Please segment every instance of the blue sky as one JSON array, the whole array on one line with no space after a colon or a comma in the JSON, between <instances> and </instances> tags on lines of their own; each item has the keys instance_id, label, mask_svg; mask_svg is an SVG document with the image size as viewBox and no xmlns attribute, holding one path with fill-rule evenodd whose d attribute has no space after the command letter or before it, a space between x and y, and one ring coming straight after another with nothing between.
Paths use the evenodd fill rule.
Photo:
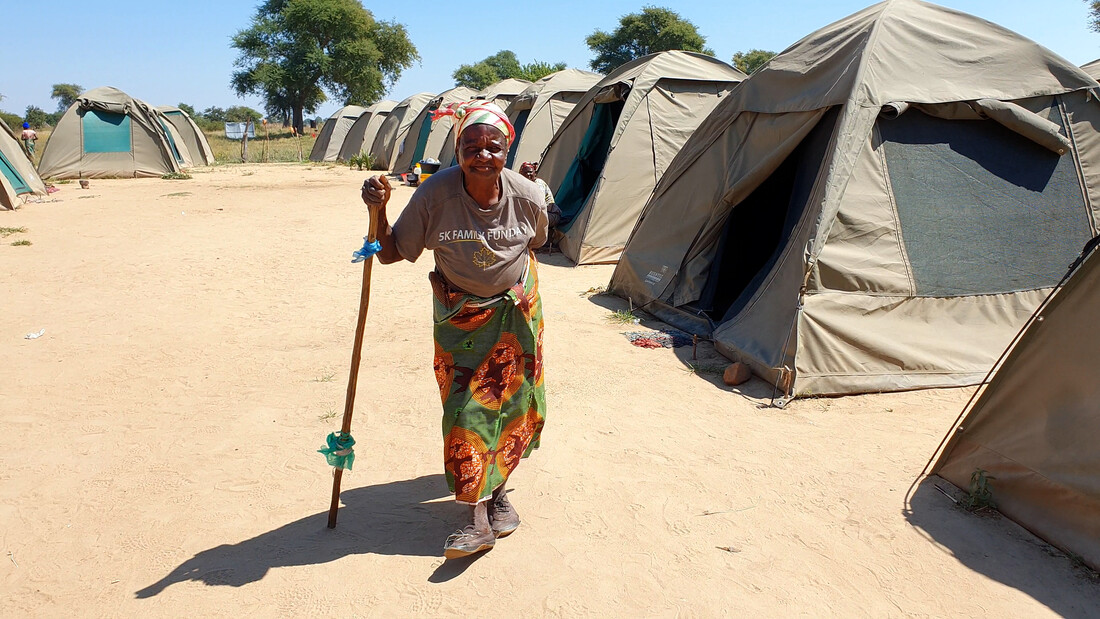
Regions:
<instances>
[{"instance_id":1,"label":"blue sky","mask_svg":"<svg viewBox=\"0 0 1100 619\"><path fill-rule=\"evenodd\" d=\"M47 19L29 24L31 34L7 37L0 48L6 63L0 78L0 109L20 115L29 104L54 112L57 103L48 97L53 83L75 83L87 88L111 85L156 105L186 103L198 108L246 105L262 110L262 102L256 97L238 98L228 85L237 53L229 46L232 34L248 26L258 1L195 0L173 3L124 0L94 4L72 0L52 0ZM472 63L503 49L515 51L521 61L566 62L570 67L587 68L592 55L583 41L593 30L614 30L620 17L647 4L669 7L694 22L718 57L728 62L735 52L757 48L778 51L819 28L874 3L868 0L696 1L551 0L544 2L499 2L500 18L480 25L462 24L466 3L438 1L384 2L364 2L377 19L404 23L422 58L392 88L387 98L398 100L420 91L440 92L453 86L452 72L460 64ZM940 0L940 4L979 16L1025 35L1079 65L1100 57L1100 35L1087 29L1088 5L1082 0ZM316 113L325 118L341 106L330 99Z\"/></svg>"}]
</instances>

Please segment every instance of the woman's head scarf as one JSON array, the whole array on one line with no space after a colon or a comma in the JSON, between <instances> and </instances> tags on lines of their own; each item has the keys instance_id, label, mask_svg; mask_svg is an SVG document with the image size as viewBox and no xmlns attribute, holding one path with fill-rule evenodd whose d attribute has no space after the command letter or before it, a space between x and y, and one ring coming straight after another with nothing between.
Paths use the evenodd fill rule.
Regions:
<instances>
[{"instance_id":1,"label":"woman's head scarf","mask_svg":"<svg viewBox=\"0 0 1100 619\"><path fill-rule=\"evenodd\" d=\"M29 123L28 122L24 122L23 124L23 128L25 129L29 129L30 127Z\"/></svg>"},{"instance_id":2,"label":"woman's head scarf","mask_svg":"<svg viewBox=\"0 0 1100 619\"><path fill-rule=\"evenodd\" d=\"M504 111L495 103L478 100L450 104L432 112L433 121L448 115L454 116L456 121L455 136L456 144L465 128L477 124L487 124L495 127L501 131L510 143L515 139L515 130Z\"/></svg>"}]
</instances>

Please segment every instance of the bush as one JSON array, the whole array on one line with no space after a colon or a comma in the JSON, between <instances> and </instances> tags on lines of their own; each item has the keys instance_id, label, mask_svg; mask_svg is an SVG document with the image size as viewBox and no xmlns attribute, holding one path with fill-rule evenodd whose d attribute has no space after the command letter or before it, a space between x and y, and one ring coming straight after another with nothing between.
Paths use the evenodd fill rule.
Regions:
<instances>
[{"instance_id":1,"label":"bush","mask_svg":"<svg viewBox=\"0 0 1100 619\"><path fill-rule=\"evenodd\" d=\"M0 111L0 118L13 130L21 129L22 123L23 122L22 118L17 115L2 111Z\"/></svg>"}]
</instances>

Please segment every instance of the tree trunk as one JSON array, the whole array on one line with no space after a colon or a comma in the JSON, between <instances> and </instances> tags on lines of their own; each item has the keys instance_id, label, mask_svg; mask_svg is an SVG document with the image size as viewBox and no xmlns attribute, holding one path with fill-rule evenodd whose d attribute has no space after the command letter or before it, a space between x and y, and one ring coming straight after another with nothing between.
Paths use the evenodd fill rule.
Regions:
<instances>
[{"instance_id":1,"label":"tree trunk","mask_svg":"<svg viewBox=\"0 0 1100 619\"><path fill-rule=\"evenodd\" d=\"M297 133L301 135L303 131L303 105L295 103L292 108L293 116L293 125Z\"/></svg>"}]
</instances>

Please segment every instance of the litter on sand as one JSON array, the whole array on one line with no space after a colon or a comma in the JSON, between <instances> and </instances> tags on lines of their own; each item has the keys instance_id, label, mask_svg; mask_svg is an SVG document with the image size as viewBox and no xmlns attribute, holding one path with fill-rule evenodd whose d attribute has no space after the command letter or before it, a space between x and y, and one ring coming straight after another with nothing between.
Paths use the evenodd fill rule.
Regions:
<instances>
[{"instance_id":1,"label":"litter on sand","mask_svg":"<svg viewBox=\"0 0 1100 619\"><path fill-rule=\"evenodd\" d=\"M39 338L43 336L45 332L44 328L36 332L28 333L25 335L25 339L31 340Z\"/></svg>"},{"instance_id":2,"label":"litter on sand","mask_svg":"<svg viewBox=\"0 0 1100 619\"><path fill-rule=\"evenodd\" d=\"M623 334L633 345L644 348L670 348L686 346L692 344L692 336L688 333L673 329L665 330L626 332Z\"/></svg>"}]
</instances>

